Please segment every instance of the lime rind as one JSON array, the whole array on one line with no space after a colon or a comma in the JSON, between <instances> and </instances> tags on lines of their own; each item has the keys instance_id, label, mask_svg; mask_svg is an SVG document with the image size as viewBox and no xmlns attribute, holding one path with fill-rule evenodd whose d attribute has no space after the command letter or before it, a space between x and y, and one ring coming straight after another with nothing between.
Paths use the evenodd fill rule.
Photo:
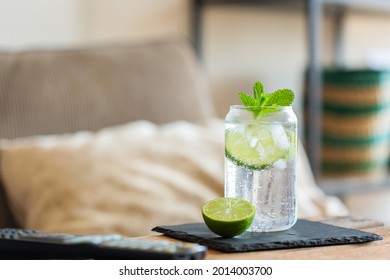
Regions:
<instances>
[{"instance_id":1,"label":"lime rind","mask_svg":"<svg viewBox=\"0 0 390 280\"><path fill-rule=\"evenodd\" d=\"M269 164L258 165L248 164L238 159L234 158L234 156L230 155L228 151L225 148L225 156L236 165L245 169L252 170L257 170L257 171L266 169L271 165Z\"/></svg>"},{"instance_id":2,"label":"lime rind","mask_svg":"<svg viewBox=\"0 0 390 280\"><path fill-rule=\"evenodd\" d=\"M265 125L253 123L250 123L245 125L226 130L225 137L225 156L236 165L249 170L262 170L266 169L275 163L280 167L285 166L285 161L292 159L295 154L297 142L295 133L285 129L281 124L275 124Z\"/></svg>"}]
</instances>

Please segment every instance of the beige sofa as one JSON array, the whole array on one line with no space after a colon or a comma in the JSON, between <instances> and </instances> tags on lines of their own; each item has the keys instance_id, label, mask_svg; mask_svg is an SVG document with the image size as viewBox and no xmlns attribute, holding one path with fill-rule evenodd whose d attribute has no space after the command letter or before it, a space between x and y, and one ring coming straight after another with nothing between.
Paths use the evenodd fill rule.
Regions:
<instances>
[{"instance_id":1,"label":"beige sofa","mask_svg":"<svg viewBox=\"0 0 390 280\"><path fill-rule=\"evenodd\" d=\"M216 117L204 73L189 41L182 38L168 38L154 41L112 46L101 46L62 50L46 50L19 52L0 51L0 227L23 227L55 232L90 233L118 232L130 236L149 234L152 227L157 225L201 221L200 208L205 201L223 195L223 121ZM300 191L299 202L300 216L343 215L348 212L338 199L324 195L317 187L311 176L304 153L301 148L299 177Z\"/></svg>"}]
</instances>

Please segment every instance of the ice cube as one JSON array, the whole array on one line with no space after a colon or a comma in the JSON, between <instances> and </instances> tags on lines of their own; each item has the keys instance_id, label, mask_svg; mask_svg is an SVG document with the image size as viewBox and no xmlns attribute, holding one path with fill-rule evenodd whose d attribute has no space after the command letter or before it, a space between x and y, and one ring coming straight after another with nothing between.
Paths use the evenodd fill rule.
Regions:
<instances>
[{"instance_id":1,"label":"ice cube","mask_svg":"<svg viewBox=\"0 0 390 280\"><path fill-rule=\"evenodd\" d=\"M277 160L276 162L274 162L273 166L277 169L282 170L286 168L287 167L287 163L286 160L282 159Z\"/></svg>"},{"instance_id":2,"label":"ice cube","mask_svg":"<svg viewBox=\"0 0 390 280\"><path fill-rule=\"evenodd\" d=\"M271 132L273 140L273 141L279 148L283 150L287 150L289 148L290 144L289 139L282 125L278 124L276 124L271 126Z\"/></svg>"},{"instance_id":3,"label":"ice cube","mask_svg":"<svg viewBox=\"0 0 390 280\"><path fill-rule=\"evenodd\" d=\"M251 148L255 148L257 144L258 140L258 138L257 137L253 137L250 141L250 146Z\"/></svg>"},{"instance_id":4,"label":"ice cube","mask_svg":"<svg viewBox=\"0 0 390 280\"><path fill-rule=\"evenodd\" d=\"M256 145L256 150L257 150L261 158L262 157L265 155L266 151L264 148L264 146L260 143L262 142L258 142L257 147Z\"/></svg>"}]
</instances>

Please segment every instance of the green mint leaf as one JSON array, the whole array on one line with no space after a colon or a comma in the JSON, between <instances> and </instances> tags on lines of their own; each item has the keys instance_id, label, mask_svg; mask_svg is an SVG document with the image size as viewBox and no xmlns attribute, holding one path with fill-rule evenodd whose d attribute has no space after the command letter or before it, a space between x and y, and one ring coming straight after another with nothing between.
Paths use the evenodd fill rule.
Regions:
<instances>
[{"instance_id":1,"label":"green mint leaf","mask_svg":"<svg viewBox=\"0 0 390 280\"><path fill-rule=\"evenodd\" d=\"M263 106L277 106L278 104L279 95L277 91L276 92L267 94L265 96L265 100L263 104Z\"/></svg>"},{"instance_id":2,"label":"green mint leaf","mask_svg":"<svg viewBox=\"0 0 390 280\"><path fill-rule=\"evenodd\" d=\"M280 89L273 92L274 93L265 94L263 84L258 81L254 83L253 90L253 97L241 92L239 95L240 100L247 109L253 113L256 119L259 115L259 114L263 115L279 110L278 106L290 106L294 100L295 96L293 91L289 89ZM276 107L274 108L264 108L266 107Z\"/></svg>"},{"instance_id":3,"label":"green mint leaf","mask_svg":"<svg viewBox=\"0 0 390 280\"><path fill-rule=\"evenodd\" d=\"M248 110L252 112L256 118L257 116L260 112L260 107L259 109L260 103L260 101L244 93L239 93L239 97L244 106L249 107Z\"/></svg>"},{"instance_id":4,"label":"green mint leaf","mask_svg":"<svg viewBox=\"0 0 390 280\"><path fill-rule=\"evenodd\" d=\"M264 88L262 83L258 81L256 82L255 83L253 87L254 97L255 99L260 101L260 104L263 98L264 92Z\"/></svg>"},{"instance_id":5,"label":"green mint leaf","mask_svg":"<svg viewBox=\"0 0 390 280\"><path fill-rule=\"evenodd\" d=\"M281 89L276 91L272 94L277 94L277 100L276 105L279 106L289 106L293 103L294 99L294 93L292 90L288 89Z\"/></svg>"},{"instance_id":6,"label":"green mint leaf","mask_svg":"<svg viewBox=\"0 0 390 280\"><path fill-rule=\"evenodd\" d=\"M244 93L239 93L239 97L244 106L250 107L253 106L259 106L259 101L252 97Z\"/></svg>"}]
</instances>

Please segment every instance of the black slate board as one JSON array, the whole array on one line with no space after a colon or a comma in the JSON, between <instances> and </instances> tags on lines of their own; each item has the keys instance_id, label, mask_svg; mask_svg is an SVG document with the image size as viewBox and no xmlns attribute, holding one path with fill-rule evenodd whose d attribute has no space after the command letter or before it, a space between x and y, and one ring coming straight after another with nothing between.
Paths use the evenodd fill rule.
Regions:
<instances>
[{"instance_id":1,"label":"black slate board","mask_svg":"<svg viewBox=\"0 0 390 280\"><path fill-rule=\"evenodd\" d=\"M199 243L213 249L225 252L242 252L279 249L333 245L368 242L384 239L379 235L359 230L330 225L324 223L298 219L297 223L291 228L285 231L269 233L262 233L246 232L242 235L231 238L223 238L211 232L204 223L197 223L166 226L159 226L152 229L154 231L184 241Z\"/></svg>"}]
</instances>

